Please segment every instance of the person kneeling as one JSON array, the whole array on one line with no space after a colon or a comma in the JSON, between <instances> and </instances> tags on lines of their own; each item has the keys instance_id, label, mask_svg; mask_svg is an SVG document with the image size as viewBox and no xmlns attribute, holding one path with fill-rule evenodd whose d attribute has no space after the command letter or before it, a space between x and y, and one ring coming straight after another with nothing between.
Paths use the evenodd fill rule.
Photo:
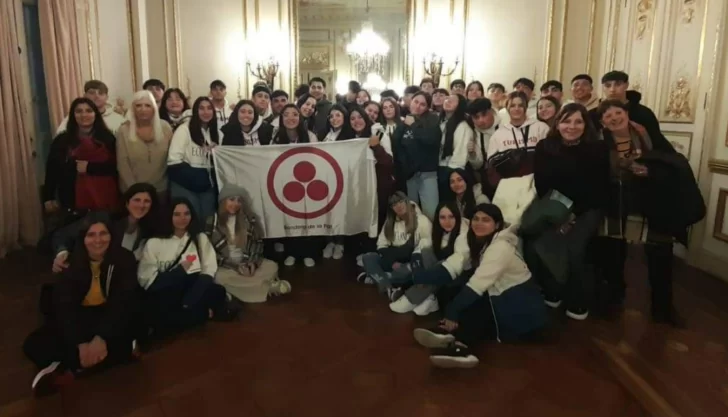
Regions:
<instances>
[{"instance_id":1,"label":"person kneeling","mask_svg":"<svg viewBox=\"0 0 728 417\"><path fill-rule=\"evenodd\" d=\"M215 283L213 277L217 271L216 253L206 235L200 231L200 224L189 200L185 198L174 198L170 204L162 234L148 240L141 258L138 271L139 284L146 290L145 314L153 335L165 335L178 332L204 323L209 319L220 321L231 321L237 316L238 310L228 303L227 295L224 287Z\"/></svg>"},{"instance_id":2,"label":"person kneeling","mask_svg":"<svg viewBox=\"0 0 728 417\"><path fill-rule=\"evenodd\" d=\"M278 264L263 257L264 246L256 217L243 208L243 196L246 192L241 188L231 184L226 184L219 193L219 212L206 220L206 231L216 252L219 266L215 280L225 288L229 294L246 303L265 302L269 294L277 295L286 294L292 290L289 282L278 278Z\"/></svg>"},{"instance_id":3,"label":"person kneeling","mask_svg":"<svg viewBox=\"0 0 728 417\"><path fill-rule=\"evenodd\" d=\"M505 223L500 208L491 204L482 204L477 206L471 219L467 239L473 268L449 286L443 287L438 293L441 306L445 307L444 318L437 327L430 329L419 328L414 330L414 337L419 344L432 349L430 359L434 366L449 368L459 367L468 368L476 366L479 362L468 346L484 340L510 341L528 339L539 335L546 324L546 308L538 286L531 279L531 274L518 251L518 239L512 227Z\"/></svg>"},{"instance_id":4,"label":"person kneeling","mask_svg":"<svg viewBox=\"0 0 728 417\"><path fill-rule=\"evenodd\" d=\"M433 224L432 235L432 248L422 250L423 268L418 271L414 279L410 274L405 285L414 284L405 290L403 295L390 304L390 310L399 313L407 313L413 310L416 315L423 316L439 310L439 306L435 293L440 286L449 284L461 274L469 260L469 248L467 242L467 235L469 224L468 219L462 219L457 202L439 203L436 211L437 217Z\"/></svg>"},{"instance_id":5,"label":"person kneeling","mask_svg":"<svg viewBox=\"0 0 728 417\"><path fill-rule=\"evenodd\" d=\"M41 370L34 379L32 387L37 396L50 394L73 380L76 375L85 370L107 367L131 359L133 355L133 323L137 305L136 294L137 287L135 258L132 253L118 246L111 245L113 229L107 220L90 216L82 225L76 247L72 254L60 280L55 285L52 295L52 309L43 326L28 336L23 347L24 352Z\"/></svg>"},{"instance_id":6,"label":"person kneeling","mask_svg":"<svg viewBox=\"0 0 728 417\"><path fill-rule=\"evenodd\" d=\"M397 278L400 274L405 277L422 266L422 250L431 247L431 223L421 212L417 205L408 199L403 192L398 191L390 197L386 220L377 242L377 252L367 253L362 258L364 271L357 277L357 281L362 281L368 284L376 284L380 292L387 292L391 302L394 291L391 278Z\"/></svg>"}]
</instances>

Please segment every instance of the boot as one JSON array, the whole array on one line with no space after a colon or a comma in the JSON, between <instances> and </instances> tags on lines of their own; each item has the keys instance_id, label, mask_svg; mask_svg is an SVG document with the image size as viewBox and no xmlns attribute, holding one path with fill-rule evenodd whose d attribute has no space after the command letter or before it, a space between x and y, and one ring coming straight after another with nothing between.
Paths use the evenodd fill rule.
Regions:
<instances>
[{"instance_id":1,"label":"boot","mask_svg":"<svg viewBox=\"0 0 728 417\"><path fill-rule=\"evenodd\" d=\"M675 309L673 303L673 282L672 284L673 260L672 243L661 243L657 244L645 244L645 251L647 259L648 269L648 273L651 289L651 310L653 321L657 323L663 323L678 327L682 326L682 321Z\"/></svg>"}]
</instances>

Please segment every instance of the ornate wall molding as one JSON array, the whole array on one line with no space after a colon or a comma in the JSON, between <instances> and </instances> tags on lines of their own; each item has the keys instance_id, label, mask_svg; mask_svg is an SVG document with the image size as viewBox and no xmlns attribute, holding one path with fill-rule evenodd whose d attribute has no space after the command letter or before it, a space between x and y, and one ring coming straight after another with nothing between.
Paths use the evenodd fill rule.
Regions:
<instances>
[{"instance_id":1,"label":"ornate wall molding","mask_svg":"<svg viewBox=\"0 0 728 417\"><path fill-rule=\"evenodd\" d=\"M654 27L654 21L653 17L654 13L654 0L639 0L637 3L637 12L635 24L635 39L642 40L646 34L652 31Z\"/></svg>"},{"instance_id":2,"label":"ornate wall molding","mask_svg":"<svg viewBox=\"0 0 728 417\"><path fill-rule=\"evenodd\" d=\"M673 131L669 131L663 130L663 133L669 142L672 144L676 151L677 151L683 155L689 160L691 155L691 150L693 142L693 132Z\"/></svg>"},{"instance_id":3,"label":"ornate wall molding","mask_svg":"<svg viewBox=\"0 0 728 417\"><path fill-rule=\"evenodd\" d=\"M723 231L724 221L728 197L728 189L724 188L721 188L718 193L718 198L715 217L714 222L713 234L713 238L728 243L728 234Z\"/></svg>"},{"instance_id":4,"label":"ornate wall molding","mask_svg":"<svg viewBox=\"0 0 728 417\"><path fill-rule=\"evenodd\" d=\"M684 24L691 24L695 16L698 0L681 0L681 12L680 10L681 18L681 22ZM703 1L709 1L705 0Z\"/></svg>"},{"instance_id":5,"label":"ornate wall molding","mask_svg":"<svg viewBox=\"0 0 728 417\"><path fill-rule=\"evenodd\" d=\"M692 96L691 83L687 77L678 75L674 77L674 81L670 85L667 101L667 103L663 110L663 116L673 122L690 122L694 121L694 110L691 103L694 101Z\"/></svg>"},{"instance_id":6,"label":"ornate wall molding","mask_svg":"<svg viewBox=\"0 0 728 417\"><path fill-rule=\"evenodd\" d=\"M710 172L714 174L724 175L728 175L728 160L710 159L708 162L708 167Z\"/></svg>"}]
</instances>

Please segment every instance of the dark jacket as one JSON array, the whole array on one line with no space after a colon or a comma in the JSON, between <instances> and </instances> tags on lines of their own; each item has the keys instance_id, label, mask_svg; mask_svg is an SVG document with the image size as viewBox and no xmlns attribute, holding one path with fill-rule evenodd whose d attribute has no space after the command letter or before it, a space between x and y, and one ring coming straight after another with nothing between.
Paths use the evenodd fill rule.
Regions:
<instances>
[{"instance_id":1,"label":"dark jacket","mask_svg":"<svg viewBox=\"0 0 728 417\"><path fill-rule=\"evenodd\" d=\"M636 161L648 167L648 176L643 179L641 191L642 208L650 228L663 233L667 233L674 237L681 243L687 246L687 228L703 219L706 213L705 203L688 161L683 155L674 151L670 152L655 150L645 154Z\"/></svg>"},{"instance_id":2,"label":"dark jacket","mask_svg":"<svg viewBox=\"0 0 728 417\"><path fill-rule=\"evenodd\" d=\"M439 123L439 116L435 113L430 112L414 120L416 121L410 126L403 124L398 126L393 135L392 142L395 165L399 170L398 174L405 180L409 179L417 172L436 172L439 164L439 153L442 134Z\"/></svg>"},{"instance_id":3,"label":"dark jacket","mask_svg":"<svg viewBox=\"0 0 728 417\"><path fill-rule=\"evenodd\" d=\"M119 250L111 246L101 265L101 287L106 300L101 313L103 317L99 324L98 335L107 341L115 338L129 330L133 313L136 309L136 297L138 286L135 260L131 252ZM84 330L78 328L79 323L77 319L82 307L82 303L90 287L92 278L90 266L87 259L83 256L76 256L72 258L70 266L64 272L62 278L57 281L53 293L53 299L54 315L63 334L64 340L73 345L87 341L81 339Z\"/></svg>"},{"instance_id":4,"label":"dark jacket","mask_svg":"<svg viewBox=\"0 0 728 417\"><path fill-rule=\"evenodd\" d=\"M643 126L651 140L653 148L656 150L668 152L675 152L673 147L661 132L659 122L653 111L640 103L641 99L641 93L631 90L626 93L629 116L630 120ZM592 121L599 131L602 127L600 116L595 108L589 111Z\"/></svg>"},{"instance_id":5,"label":"dark jacket","mask_svg":"<svg viewBox=\"0 0 728 417\"><path fill-rule=\"evenodd\" d=\"M609 151L604 141L583 142L572 146L564 146L557 138L547 138L537 143L534 159L534 179L537 192L540 197L544 197L550 190L556 190L573 201L572 212L577 216L588 210L595 209L603 210L607 205L610 188L610 176Z\"/></svg>"},{"instance_id":6,"label":"dark jacket","mask_svg":"<svg viewBox=\"0 0 728 417\"><path fill-rule=\"evenodd\" d=\"M84 219L82 218L57 230L51 235L51 243L54 256L63 251L70 251L76 246L80 231L84 226ZM128 216L120 216L106 212L97 212L93 214L99 216L99 219L105 219L111 221L111 234L114 238L109 247L125 250L121 246L123 237L128 224ZM153 235L153 231L140 228L133 249L136 250L143 241L149 238Z\"/></svg>"},{"instance_id":7,"label":"dark jacket","mask_svg":"<svg viewBox=\"0 0 728 417\"><path fill-rule=\"evenodd\" d=\"M323 98L316 103L316 112L314 116L315 117L314 128L313 132L314 132L319 140L323 139L328 132L327 127L327 123L329 112L333 104L325 98Z\"/></svg>"},{"instance_id":8,"label":"dark jacket","mask_svg":"<svg viewBox=\"0 0 728 417\"><path fill-rule=\"evenodd\" d=\"M388 200L395 190L394 165L393 157L389 155L381 144L371 148L377 161L376 162L375 167L377 183L377 194L380 207L380 213L388 204Z\"/></svg>"},{"instance_id":9,"label":"dark jacket","mask_svg":"<svg viewBox=\"0 0 728 417\"><path fill-rule=\"evenodd\" d=\"M58 200L62 208L75 209L75 186L77 174L76 165L76 160L71 157L71 138L68 132L64 131L53 139L46 164L46 168L43 192L43 201ZM86 175L111 176L117 175L115 159L112 163L88 163ZM111 137L111 149L115 152L114 138Z\"/></svg>"},{"instance_id":10,"label":"dark jacket","mask_svg":"<svg viewBox=\"0 0 728 417\"><path fill-rule=\"evenodd\" d=\"M242 131L240 129L240 125L236 123L234 124L228 123L222 127L221 131L223 134L223 142L225 146L244 146L245 142ZM257 129L258 139L261 145L267 145L271 143L273 135L274 127L264 121Z\"/></svg>"}]
</instances>

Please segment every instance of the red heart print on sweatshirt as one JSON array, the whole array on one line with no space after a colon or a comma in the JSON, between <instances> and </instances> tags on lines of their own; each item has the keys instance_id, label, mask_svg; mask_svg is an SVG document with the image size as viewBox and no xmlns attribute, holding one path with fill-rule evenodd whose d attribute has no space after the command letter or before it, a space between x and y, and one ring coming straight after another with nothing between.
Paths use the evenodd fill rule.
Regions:
<instances>
[{"instance_id":1,"label":"red heart print on sweatshirt","mask_svg":"<svg viewBox=\"0 0 728 417\"><path fill-rule=\"evenodd\" d=\"M186 256L185 260L191 263L194 262L197 258L198 257L194 254L190 254Z\"/></svg>"}]
</instances>

